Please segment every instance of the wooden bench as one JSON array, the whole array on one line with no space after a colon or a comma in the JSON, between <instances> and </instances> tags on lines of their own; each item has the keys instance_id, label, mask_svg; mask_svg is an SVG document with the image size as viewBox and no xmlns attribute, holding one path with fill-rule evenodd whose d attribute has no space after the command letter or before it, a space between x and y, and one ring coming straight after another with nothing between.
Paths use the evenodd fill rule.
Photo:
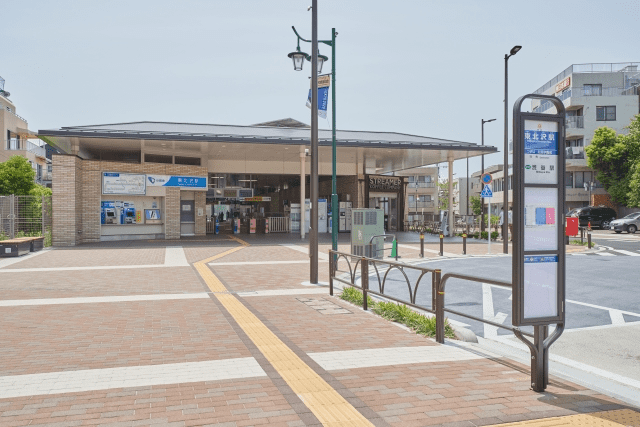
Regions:
<instances>
[{"instance_id":1,"label":"wooden bench","mask_svg":"<svg viewBox=\"0 0 640 427\"><path fill-rule=\"evenodd\" d=\"M44 247L44 237L25 237L21 238L18 238L0 241L0 257L16 257L24 255L28 253L42 250Z\"/></svg>"}]
</instances>

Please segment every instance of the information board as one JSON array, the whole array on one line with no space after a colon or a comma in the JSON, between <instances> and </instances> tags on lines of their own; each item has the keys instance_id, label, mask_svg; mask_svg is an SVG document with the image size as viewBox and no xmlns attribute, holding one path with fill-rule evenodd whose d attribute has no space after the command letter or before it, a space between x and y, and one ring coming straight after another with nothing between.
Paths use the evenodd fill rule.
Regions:
<instances>
[{"instance_id":1,"label":"information board","mask_svg":"<svg viewBox=\"0 0 640 427\"><path fill-rule=\"evenodd\" d=\"M556 188L533 188L529 187L524 190L524 251L558 250L558 241L557 237L558 233L558 193Z\"/></svg>"},{"instance_id":2,"label":"information board","mask_svg":"<svg viewBox=\"0 0 640 427\"><path fill-rule=\"evenodd\" d=\"M133 174L113 172L103 172L102 181L102 194L108 195L112 194L123 195L146 195L146 176L143 174Z\"/></svg>"},{"instance_id":3,"label":"information board","mask_svg":"<svg viewBox=\"0 0 640 427\"><path fill-rule=\"evenodd\" d=\"M561 100L551 96L532 94L518 99L514 107L514 140L513 179L514 184L513 213L513 315L512 322L514 326L538 326L564 322L565 270L564 222L563 218L565 193L564 186L565 161L564 140L565 110ZM523 101L532 99L542 99L555 105L558 114L546 114L522 112Z\"/></svg>"},{"instance_id":4,"label":"information board","mask_svg":"<svg viewBox=\"0 0 640 427\"><path fill-rule=\"evenodd\" d=\"M524 153L525 159L524 180L525 184L558 184L558 179L557 169L558 165L558 124L554 122L535 120L525 120L524 141Z\"/></svg>"},{"instance_id":5,"label":"information board","mask_svg":"<svg viewBox=\"0 0 640 427\"><path fill-rule=\"evenodd\" d=\"M527 303L524 306L524 317L528 319L533 318L555 317L558 313L557 295L558 269L558 256L527 256L524 260L524 299Z\"/></svg>"},{"instance_id":6,"label":"information board","mask_svg":"<svg viewBox=\"0 0 640 427\"><path fill-rule=\"evenodd\" d=\"M199 177L195 176L182 176L160 175L147 175L147 185L150 186L178 187L187 188L195 190L207 190L207 177L203 176Z\"/></svg>"}]
</instances>

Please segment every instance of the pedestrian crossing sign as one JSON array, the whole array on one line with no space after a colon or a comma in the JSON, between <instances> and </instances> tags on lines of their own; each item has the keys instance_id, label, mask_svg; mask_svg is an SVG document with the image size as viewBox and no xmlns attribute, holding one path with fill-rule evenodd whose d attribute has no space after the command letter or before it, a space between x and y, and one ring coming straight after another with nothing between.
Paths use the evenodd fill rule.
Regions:
<instances>
[{"instance_id":1,"label":"pedestrian crossing sign","mask_svg":"<svg viewBox=\"0 0 640 427\"><path fill-rule=\"evenodd\" d=\"M487 184L488 185L485 185L480 195L481 195L482 198L491 198L493 195L491 187Z\"/></svg>"}]
</instances>

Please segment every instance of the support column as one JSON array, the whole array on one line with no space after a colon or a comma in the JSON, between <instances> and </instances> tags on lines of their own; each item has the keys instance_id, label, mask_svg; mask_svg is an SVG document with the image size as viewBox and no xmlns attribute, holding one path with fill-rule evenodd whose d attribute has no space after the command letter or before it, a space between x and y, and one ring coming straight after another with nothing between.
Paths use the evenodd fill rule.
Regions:
<instances>
[{"instance_id":1,"label":"support column","mask_svg":"<svg viewBox=\"0 0 640 427\"><path fill-rule=\"evenodd\" d=\"M448 181L449 199L448 203L449 209L448 208L449 214L448 212L449 220L449 236L453 236L454 232L454 223L453 196L453 157L452 153L449 153L448 158Z\"/></svg>"},{"instance_id":2,"label":"support column","mask_svg":"<svg viewBox=\"0 0 640 427\"><path fill-rule=\"evenodd\" d=\"M301 212L300 223L300 236L303 240L305 236L305 197L306 189L305 191L306 180L305 165L306 161L305 146L301 146L300 149L300 199Z\"/></svg>"}]
</instances>

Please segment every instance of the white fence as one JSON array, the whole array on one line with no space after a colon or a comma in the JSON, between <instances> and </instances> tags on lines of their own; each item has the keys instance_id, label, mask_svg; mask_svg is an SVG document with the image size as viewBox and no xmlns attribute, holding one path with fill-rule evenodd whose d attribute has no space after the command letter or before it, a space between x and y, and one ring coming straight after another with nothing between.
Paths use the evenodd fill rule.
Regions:
<instances>
[{"instance_id":1,"label":"white fence","mask_svg":"<svg viewBox=\"0 0 640 427\"><path fill-rule=\"evenodd\" d=\"M290 221L289 217L268 217L269 225L269 233L286 233L290 232Z\"/></svg>"}]
</instances>

